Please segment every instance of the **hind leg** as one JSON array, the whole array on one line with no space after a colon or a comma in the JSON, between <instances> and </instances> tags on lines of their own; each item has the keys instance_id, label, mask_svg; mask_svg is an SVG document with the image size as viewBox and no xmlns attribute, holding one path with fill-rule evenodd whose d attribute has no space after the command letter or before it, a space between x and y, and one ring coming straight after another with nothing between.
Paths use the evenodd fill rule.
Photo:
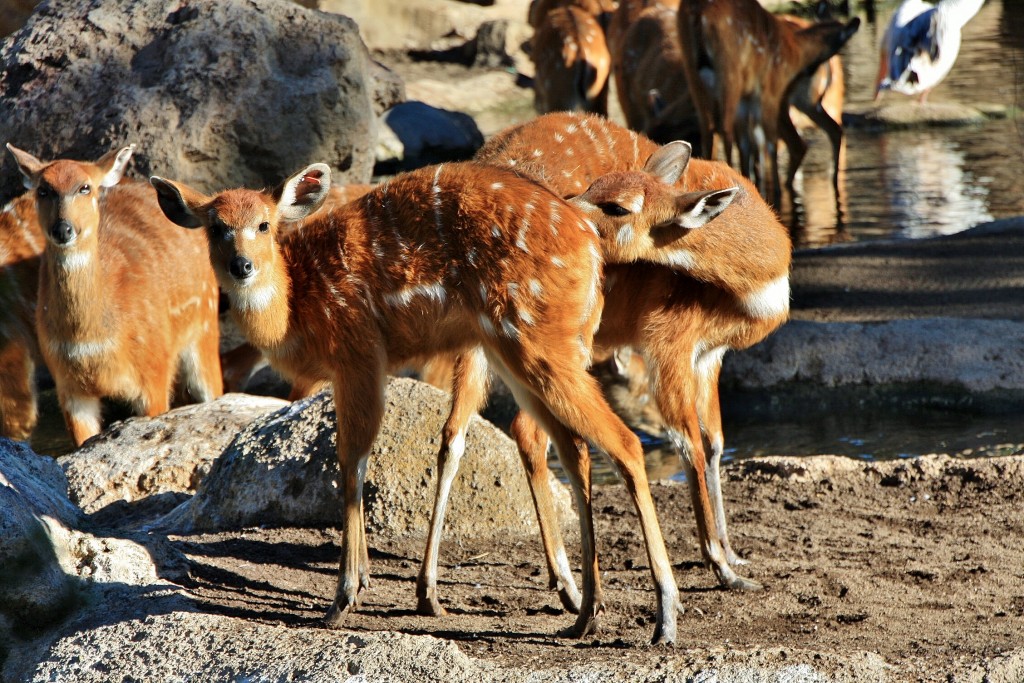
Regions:
<instances>
[{"instance_id":1,"label":"hind leg","mask_svg":"<svg viewBox=\"0 0 1024 683\"><path fill-rule=\"evenodd\" d=\"M438 478L430 529L416 588L418 613L433 616L446 614L437 596L437 571L439 547L449 495L465 448L465 442L468 425L473 413L477 412L486 400L487 380L487 363L482 351L478 348L461 355L457 358L451 383L452 396L450 413L442 430L442 442L438 457L437 474Z\"/></svg>"},{"instance_id":2,"label":"hind leg","mask_svg":"<svg viewBox=\"0 0 1024 683\"><path fill-rule=\"evenodd\" d=\"M590 631L590 623L595 622L599 593L596 552L593 546L593 527L589 485L589 454L585 447L573 446L572 435L580 435L608 454L618 468L639 515L658 600L657 619L653 643L673 643L676 637L676 615L679 605L678 592L647 480L644 457L638 437L619 419L607 404L595 379L585 371L583 360L553 353L544 359L528 356L524 347L520 356L504 355L501 360L502 375L522 407L528 410L552 437L571 479L579 509L584 556L583 569L584 589L579 619L570 634L580 637ZM558 346L563 350L575 347L575 339Z\"/></svg>"}]
</instances>

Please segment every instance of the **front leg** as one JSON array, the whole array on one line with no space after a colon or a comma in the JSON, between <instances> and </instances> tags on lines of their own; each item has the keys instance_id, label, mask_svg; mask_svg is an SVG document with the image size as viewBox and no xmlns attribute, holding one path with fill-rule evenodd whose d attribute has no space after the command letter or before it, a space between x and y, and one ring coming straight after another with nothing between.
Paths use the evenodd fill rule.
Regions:
<instances>
[{"instance_id":1,"label":"front leg","mask_svg":"<svg viewBox=\"0 0 1024 683\"><path fill-rule=\"evenodd\" d=\"M338 582L335 599L325 618L326 624L331 627L340 627L345 612L358 609L358 594L361 587L369 582L365 533L362 509L364 484L369 454L379 429L383 415L384 399L384 363L378 359L362 359L362 362L338 363L351 372L347 377L334 377L334 396L337 421L337 450L342 479L343 537Z\"/></svg>"}]
</instances>

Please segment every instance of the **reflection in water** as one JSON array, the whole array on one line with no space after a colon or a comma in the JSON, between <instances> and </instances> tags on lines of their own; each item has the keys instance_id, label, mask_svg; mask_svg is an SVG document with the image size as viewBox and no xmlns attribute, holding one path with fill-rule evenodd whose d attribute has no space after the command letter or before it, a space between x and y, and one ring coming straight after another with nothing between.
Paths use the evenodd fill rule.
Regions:
<instances>
[{"instance_id":1,"label":"reflection in water","mask_svg":"<svg viewBox=\"0 0 1024 683\"><path fill-rule=\"evenodd\" d=\"M913 145L891 144L889 139L883 140L880 146L886 183L891 190L891 214L899 236L913 238L955 233L978 223L993 220L986 203L988 190L975 181L972 174L964 170L965 158L950 141L929 133L917 135Z\"/></svg>"},{"instance_id":2,"label":"reflection in water","mask_svg":"<svg viewBox=\"0 0 1024 683\"><path fill-rule=\"evenodd\" d=\"M847 128L846 178L840 188L847 196L834 197L829 180L832 153L826 137L814 128L802 131L810 147L795 186L795 196L785 197L779 213L792 230L797 247L814 247L838 242L898 237L924 237L957 232L984 221L1024 214L1024 157L1021 132L1013 119L996 119L979 126L921 129L887 132ZM930 96L928 100L999 106L1012 109L1024 91L1024 4L1019 0L990 0L965 28L960 55L950 75ZM842 51L846 76L846 112L863 111L873 106L873 83L878 64L878 42L897 2L879 4L874 21L862 11L862 27ZM911 104L910 98L887 92L882 102Z\"/></svg>"}]
</instances>

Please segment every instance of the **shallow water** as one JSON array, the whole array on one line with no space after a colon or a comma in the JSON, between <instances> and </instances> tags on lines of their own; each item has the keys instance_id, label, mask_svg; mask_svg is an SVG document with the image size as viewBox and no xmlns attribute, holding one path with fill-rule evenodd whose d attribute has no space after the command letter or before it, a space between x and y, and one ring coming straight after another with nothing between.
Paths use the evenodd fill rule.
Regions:
<instances>
[{"instance_id":1,"label":"shallow water","mask_svg":"<svg viewBox=\"0 0 1024 683\"><path fill-rule=\"evenodd\" d=\"M783 216L794 230L796 246L805 247L841 242L900 237L917 238L957 232L989 220L1024 214L1024 134L1019 120L991 119L981 125L880 132L847 127L847 162L842 207L843 221L839 220L830 180L831 150L826 137L814 128L804 132L810 148L797 181L796 213L782 207ZM1024 97L1024 3L1020 0L990 0L965 28L959 57L949 76L929 95L929 101L962 103L976 106L997 105L1013 113ZM858 12L863 24L842 52L846 79L846 110L849 115L871 107L878 61L877 46L896 3L879 4L874 23L865 11ZM913 101L898 93L883 93L881 103Z\"/></svg>"}]
</instances>

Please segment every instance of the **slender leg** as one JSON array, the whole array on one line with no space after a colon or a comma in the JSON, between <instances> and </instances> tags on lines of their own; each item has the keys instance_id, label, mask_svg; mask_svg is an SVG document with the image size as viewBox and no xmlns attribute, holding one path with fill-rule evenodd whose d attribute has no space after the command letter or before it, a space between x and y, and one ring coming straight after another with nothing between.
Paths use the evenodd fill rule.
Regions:
<instances>
[{"instance_id":1,"label":"slender leg","mask_svg":"<svg viewBox=\"0 0 1024 683\"><path fill-rule=\"evenodd\" d=\"M439 617L445 613L437 595L437 570L440 540L449 496L465 447L465 441L468 425L473 413L479 410L486 400L487 380L487 363L481 349L475 349L460 356L456 361L451 383L452 391L451 410L442 431L442 442L438 455L438 480L429 533L420 572L417 579L417 613Z\"/></svg>"},{"instance_id":2,"label":"slender leg","mask_svg":"<svg viewBox=\"0 0 1024 683\"><path fill-rule=\"evenodd\" d=\"M511 432L517 444L534 503L543 544L549 579L549 588L556 590L564 609L577 615L580 611L581 596L572 575L551 494L547 461L548 437L526 412L521 411L511 424Z\"/></svg>"},{"instance_id":3,"label":"slender leg","mask_svg":"<svg viewBox=\"0 0 1024 683\"><path fill-rule=\"evenodd\" d=\"M709 442L710 450L710 458L706 472L708 489L714 509L715 531L729 565L740 565L747 564L746 560L741 559L732 548L728 538L727 525L721 486L720 463L724 445L718 389L719 364L708 370L708 374L702 378L698 399L698 412ZM730 587L756 591L762 587L755 582L738 576L742 581Z\"/></svg>"},{"instance_id":4,"label":"slender leg","mask_svg":"<svg viewBox=\"0 0 1024 683\"><path fill-rule=\"evenodd\" d=\"M671 568L646 475L644 455L638 438L615 414L604 399L595 379L586 373L578 359L536 359L506 355L494 364L522 407L530 412L552 438L573 485L580 514L581 536L583 540L583 597L579 617L570 634L580 637L596 627L596 615L602 607L598 582L597 559L592 540L593 526L589 490L589 455L585 448L577 448L575 460L567 435L577 434L586 438L608 453L618 468L640 518L658 602L657 618L653 643L673 643L676 637L676 618L679 605L678 589ZM542 375L537 369L542 367L547 371Z\"/></svg>"},{"instance_id":5,"label":"slender leg","mask_svg":"<svg viewBox=\"0 0 1024 683\"><path fill-rule=\"evenodd\" d=\"M701 392L708 383L705 377L698 379L698 373L706 373L713 369L705 366L707 362L714 363L716 358L698 360L699 369L692 369L686 364L677 360L662 362L656 358L657 370L651 374L659 379L654 388L660 410L672 430L673 440L681 456L690 491L703 558L715 573L720 584L731 589L753 590L759 587L756 583L737 575L730 565L719 538L716 512L708 485L707 460L697 410ZM713 379L718 380L715 372Z\"/></svg>"},{"instance_id":6,"label":"slender leg","mask_svg":"<svg viewBox=\"0 0 1024 683\"><path fill-rule=\"evenodd\" d=\"M342 477L343 535L338 584L335 599L325 618L326 624L331 627L340 627L345 613L358 608L358 592L364 581L362 577L368 564L362 511L364 483L370 450L379 430L384 408L384 364L381 358L363 358L361 362L339 363L339 367L347 368L347 375L335 377L333 384L337 425L337 448Z\"/></svg>"}]
</instances>

